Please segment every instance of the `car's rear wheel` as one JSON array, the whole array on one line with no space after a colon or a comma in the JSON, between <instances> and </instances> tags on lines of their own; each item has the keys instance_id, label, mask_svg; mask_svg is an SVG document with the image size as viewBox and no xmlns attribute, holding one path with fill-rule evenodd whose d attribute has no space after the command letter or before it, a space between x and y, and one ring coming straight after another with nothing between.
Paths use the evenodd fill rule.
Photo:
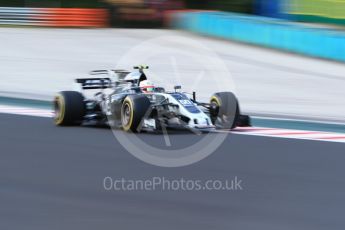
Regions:
<instances>
[{"instance_id":1,"label":"car's rear wheel","mask_svg":"<svg viewBox=\"0 0 345 230\"><path fill-rule=\"evenodd\" d=\"M81 125L86 112L85 104L83 95L81 93L74 91L62 91L57 94L54 99L53 106L54 104L54 122L55 124L60 126L77 125Z\"/></svg>"},{"instance_id":2,"label":"car's rear wheel","mask_svg":"<svg viewBox=\"0 0 345 230\"><path fill-rule=\"evenodd\" d=\"M210 102L211 106L210 111L211 119L213 123L217 128L226 129L232 129L236 127L236 123L239 117L240 113L239 108L238 101L235 95L231 92L218 92L220 93L216 93L211 97Z\"/></svg>"},{"instance_id":3,"label":"car's rear wheel","mask_svg":"<svg viewBox=\"0 0 345 230\"><path fill-rule=\"evenodd\" d=\"M124 100L121 109L121 122L123 130L126 131L138 132L140 131L140 127L139 126L142 120L145 116L147 112L150 107L150 102L148 98L144 95L128 95Z\"/></svg>"}]
</instances>

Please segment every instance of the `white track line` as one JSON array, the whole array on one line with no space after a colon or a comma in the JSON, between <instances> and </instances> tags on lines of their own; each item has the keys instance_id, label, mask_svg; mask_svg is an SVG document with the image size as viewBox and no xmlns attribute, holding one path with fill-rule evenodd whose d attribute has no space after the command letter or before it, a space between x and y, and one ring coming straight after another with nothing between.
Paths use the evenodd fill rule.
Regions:
<instances>
[{"instance_id":1,"label":"white track line","mask_svg":"<svg viewBox=\"0 0 345 230\"><path fill-rule=\"evenodd\" d=\"M338 142L345 143L345 133L338 133L315 131L301 130L281 129L277 128L257 127L240 127L230 132L235 134L248 135L261 136L283 138L299 139L310 140L323 141L334 142ZM0 113L6 113L13 114L34 116L41 117L53 117L54 115L53 111L46 109L38 109L26 107L21 107L5 105L0 105ZM217 132L224 132L228 133L230 131L221 130Z\"/></svg>"},{"instance_id":2,"label":"white track line","mask_svg":"<svg viewBox=\"0 0 345 230\"><path fill-rule=\"evenodd\" d=\"M53 117L53 115L54 115L52 111L47 109L37 109L26 107L21 107L4 105L0 105L0 113L5 113L21 115L25 115L43 117Z\"/></svg>"},{"instance_id":3,"label":"white track line","mask_svg":"<svg viewBox=\"0 0 345 230\"><path fill-rule=\"evenodd\" d=\"M338 133L326 132L316 131L300 130L284 129L272 128L252 127L248 128L244 127L242 128L237 128L231 132L233 132L233 133L246 135L265 136L271 137L288 138L296 139L315 140L321 141L340 142L345 143L345 133Z\"/></svg>"}]
</instances>

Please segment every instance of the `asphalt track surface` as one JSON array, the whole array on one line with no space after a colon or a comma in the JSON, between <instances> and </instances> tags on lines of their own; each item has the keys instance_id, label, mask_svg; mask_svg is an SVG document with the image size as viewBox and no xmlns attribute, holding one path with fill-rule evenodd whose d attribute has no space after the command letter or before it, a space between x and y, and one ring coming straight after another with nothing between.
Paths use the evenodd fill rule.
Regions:
<instances>
[{"instance_id":1,"label":"asphalt track surface","mask_svg":"<svg viewBox=\"0 0 345 230\"><path fill-rule=\"evenodd\" d=\"M309 119L340 121L344 122L345 106L344 76L345 64L305 57L258 47L237 43L198 36L185 32L172 30L132 29L60 29L38 28L0 28L0 60L2 64L0 75L0 95L6 95L36 98L50 100L57 91L73 89L72 82L77 77L85 77L90 70L115 68L119 64L119 68L131 69L133 65L146 64L150 66L148 73L150 78L157 84L172 89L172 85L181 84L184 90L191 90L199 75L206 66L210 70L204 75L195 89L198 93L198 98L203 96L208 99L212 93L221 91L215 86L214 79L209 77L215 72L220 85L228 89L229 85L234 86L242 108L245 113L270 115L274 117L281 116L303 117ZM193 44L207 48L217 55L229 71L220 70L219 66L207 61L208 55L198 54L199 49L192 49L188 39ZM137 60L136 57L145 54L149 55L155 51L162 51L162 55L155 55L144 62ZM145 46L149 49L144 52L134 47L144 44L151 39L158 39ZM138 53L126 61L120 62L133 49ZM167 36L171 38L168 44L163 41ZM197 58L188 56L197 52ZM234 84L228 84L228 79L232 79ZM185 51L186 55L178 55Z\"/></svg>"},{"instance_id":2,"label":"asphalt track surface","mask_svg":"<svg viewBox=\"0 0 345 230\"><path fill-rule=\"evenodd\" d=\"M343 217L345 204L344 164L345 158L344 144L262 137L231 135L215 153L202 161L190 166L177 168L162 168L146 164L133 157L118 143L109 129L85 127L55 127L50 119L46 118L0 114L0 141L1 145L0 176L0 229L102 229L223 229L261 229L266 230L301 229L344 229L345 221ZM211 179L228 180L236 176L243 181L242 190L229 191L106 191L103 187L103 179L108 176L113 178L140 179L149 179L153 177L164 177L171 180L180 178L202 180ZM142 134L147 141L161 141L160 137L156 135ZM192 135L183 134L176 137L187 142L193 139Z\"/></svg>"}]
</instances>

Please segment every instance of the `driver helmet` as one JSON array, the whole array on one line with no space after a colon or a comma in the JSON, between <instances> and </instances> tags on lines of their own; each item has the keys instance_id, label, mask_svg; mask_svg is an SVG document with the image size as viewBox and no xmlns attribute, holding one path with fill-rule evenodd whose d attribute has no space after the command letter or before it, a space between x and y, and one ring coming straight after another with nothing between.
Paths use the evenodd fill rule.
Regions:
<instances>
[{"instance_id":1,"label":"driver helmet","mask_svg":"<svg viewBox=\"0 0 345 230\"><path fill-rule=\"evenodd\" d=\"M139 86L144 93L149 92L153 92L155 88L154 84L150 81L146 80L144 80L140 82Z\"/></svg>"}]
</instances>

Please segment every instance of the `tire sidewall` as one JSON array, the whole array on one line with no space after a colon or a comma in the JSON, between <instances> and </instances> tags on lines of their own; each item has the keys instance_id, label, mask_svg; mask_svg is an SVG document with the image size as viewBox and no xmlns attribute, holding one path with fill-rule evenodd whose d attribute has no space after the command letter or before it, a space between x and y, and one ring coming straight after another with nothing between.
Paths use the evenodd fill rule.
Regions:
<instances>
[{"instance_id":1,"label":"tire sidewall","mask_svg":"<svg viewBox=\"0 0 345 230\"><path fill-rule=\"evenodd\" d=\"M136 130L142 121L151 105L150 100L144 95L128 95L124 100L122 105L121 108L121 121L122 127L124 131L138 132L140 130ZM123 124L123 120L122 116L124 111L123 111L126 105L130 106L130 111L131 109L130 115L130 119L128 123L129 124Z\"/></svg>"},{"instance_id":2,"label":"tire sidewall","mask_svg":"<svg viewBox=\"0 0 345 230\"><path fill-rule=\"evenodd\" d=\"M54 98L54 108L55 114L54 121L56 125L60 126L81 125L84 119L84 117L86 113L86 108L84 100L84 96L80 93L75 91L62 91L57 94Z\"/></svg>"},{"instance_id":3,"label":"tire sidewall","mask_svg":"<svg viewBox=\"0 0 345 230\"><path fill-rule=\"evenodd\" d=\"M211 118L215 125L218 127L225 129L232 129L236 127L236 122L238 118L240 113L239 108L238 101L235 95L231 92L218 92L213 95L210 100L210 104L215 103L218 107L218 113L216 117ZM226 122L223 118L224 116L228 118Z\"/></svg>"}]
</instances>

